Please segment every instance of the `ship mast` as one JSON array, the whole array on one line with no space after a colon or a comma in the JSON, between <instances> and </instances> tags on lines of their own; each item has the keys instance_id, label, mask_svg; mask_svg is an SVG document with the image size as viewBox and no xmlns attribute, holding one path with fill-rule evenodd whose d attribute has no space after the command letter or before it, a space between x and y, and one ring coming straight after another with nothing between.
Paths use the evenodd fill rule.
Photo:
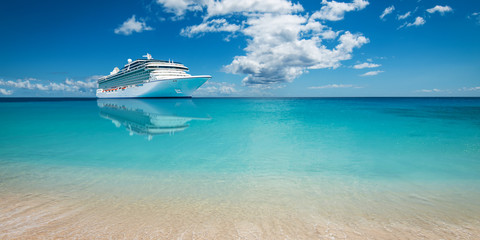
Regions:
<instances>
[{"instance_id":1,"label":"ship mast","mask_svg":"<svg viewBox=\"0 0 480 240\"><path fill-rule=\"evenodd\" d=\"M149 60L153 59L151 55L152 54L146 53L148 54L141 56L144 57L145 57Z\"/></svg>"}]
</instances>

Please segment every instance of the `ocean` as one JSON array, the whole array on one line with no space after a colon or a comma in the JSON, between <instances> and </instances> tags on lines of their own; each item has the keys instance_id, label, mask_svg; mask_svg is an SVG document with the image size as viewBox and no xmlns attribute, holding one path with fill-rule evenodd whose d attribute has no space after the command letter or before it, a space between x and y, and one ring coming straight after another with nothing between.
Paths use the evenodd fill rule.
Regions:
<instances>
[{"instance_id":1,"label":"ocean","mask_svg":"<svg viewBox=\"0 0 480 240\"><path fill-rule=\"evenodd\" d=\"M1 98L0 106L0 239L51 238L105 239L399 239L480 239L480 98L211 98L171 99L13 99Z\"/></svg>"}]
</instances>

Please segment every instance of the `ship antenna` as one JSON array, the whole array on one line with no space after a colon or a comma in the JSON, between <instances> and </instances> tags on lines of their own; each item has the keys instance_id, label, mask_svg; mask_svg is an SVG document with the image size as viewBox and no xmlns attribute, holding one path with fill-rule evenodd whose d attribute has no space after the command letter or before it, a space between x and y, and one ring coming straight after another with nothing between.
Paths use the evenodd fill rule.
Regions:
<instances>
[{"instance_id":1,"label":"ship antenna","mask_svg":"<svg viewBox=\"0 0 480 240\"><path fill-rule=\"evenodd\" d=\"M148 54L141 56L144 57L145 57L149 60L153 59L151 55L152 54L146 53Z\"/></svg>"}]
</instances>

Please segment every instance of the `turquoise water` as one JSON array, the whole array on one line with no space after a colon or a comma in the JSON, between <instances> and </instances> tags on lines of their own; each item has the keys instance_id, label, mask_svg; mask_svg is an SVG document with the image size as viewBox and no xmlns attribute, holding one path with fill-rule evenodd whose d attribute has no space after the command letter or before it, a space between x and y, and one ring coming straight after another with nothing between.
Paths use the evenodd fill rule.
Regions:
<instances>
[{"instance_id":1,"label":"turquoise water","mask_svg":"<svg viewBox=\"0 0 480 240\"><path fill-rule=\"evenodd\" d=\"M402 230L397 223L421 225L417 233L446 235L450 226L438 225L437 221L472 226L457 233L477 234L480 192L480 99L472 98L346 98L280 99L177 99L56 101L2 100L0 104L0 195L11 202L23 199L52 198L59 204L72 200L94 205L131 206L172 206L183 202L183 210L195 206L197 214L205 212L200 221L192 220L187 223L200 226L211 217L232 222L232 226L250 219L241 212L263 213L263 223L270 217L292 222L291 235L311 231L303 228L321 218L337 223L336 234L350 227L340 226L342 221L353 222L368 235L381 236L361 224L369 219L390 222L394 232ZM0 218L6 238L18 235L9 224L13 220L7 206L0 209ZM169 215L171 221L185 217L180 213ZM176 229L187 227L184 218L182 224L169 227ZM42 228L30 228L25 224L32 234ZM222 234L228 233L229 226L223 226ZM345 221L347 215L356 221ZM260 228L263 234L269 234L264 228ZM255 226L255 220L247 221ZM271 226L283 226L273 222Z\"/></svg>"}]
</instances>

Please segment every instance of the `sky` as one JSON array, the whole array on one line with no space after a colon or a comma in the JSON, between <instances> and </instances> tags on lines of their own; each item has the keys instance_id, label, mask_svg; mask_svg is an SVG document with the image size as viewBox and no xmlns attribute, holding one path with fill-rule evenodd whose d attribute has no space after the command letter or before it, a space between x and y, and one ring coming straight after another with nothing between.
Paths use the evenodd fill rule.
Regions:
<instances>
[{"instance_id":1,"label":"sky","mask_svg":"<svg viewBox=\"0 0 480 240\"><path fill-rule=\"evenodd\" d=\"M193 97L315 97L480 96L480 1L452 0L356 0L339 1L327 0L303 1L275 0L188 0L88 1L0 1L0 97L95 97L96 79L126 64L128 59L139 59L148 52L156 59L177 61L187 65L192 75L211 75L212 79L194 93Z\"/></svg>"}]
</instances>

